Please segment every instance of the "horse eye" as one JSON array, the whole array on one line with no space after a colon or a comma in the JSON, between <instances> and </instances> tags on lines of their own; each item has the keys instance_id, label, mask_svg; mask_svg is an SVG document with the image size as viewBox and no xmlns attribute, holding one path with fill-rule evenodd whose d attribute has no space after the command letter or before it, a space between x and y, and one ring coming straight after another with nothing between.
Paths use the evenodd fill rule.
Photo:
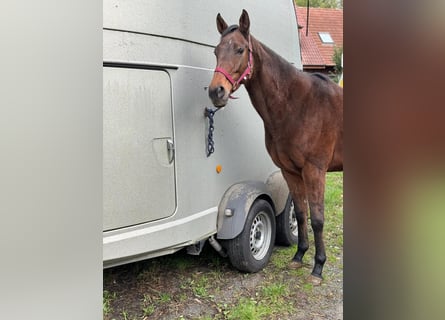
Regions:
<instances>
[{"instance_id":1,"label":"horse eye","mask_svg":"<svg viewBox=\"0 0 445 320\"><path fill-rule=\"evenodd\" d=\"M236 53L237 51L237 54L242 54L244 52L244 48L242 47L238 49L237 49Z\"/></svg>"}]
</instances>

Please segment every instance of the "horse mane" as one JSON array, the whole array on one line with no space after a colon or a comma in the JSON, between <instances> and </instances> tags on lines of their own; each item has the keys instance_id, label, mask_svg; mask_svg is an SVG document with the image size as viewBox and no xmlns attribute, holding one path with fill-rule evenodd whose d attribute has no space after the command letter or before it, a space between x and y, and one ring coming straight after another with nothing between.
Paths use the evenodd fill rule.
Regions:
<instances>
[{"instance_id":1,"label":"horse mane","mask_svg":"<svg viewBox=\"0 0 445 320\"><path fill-rule=\"evenodd\" d=\"M319 73L312 73L312 76L318 77L320 79L326 81L330 81L330 78L327 76L323 74Z\"/></svg>"},{"instance_id":2,"label":"horse mane","mask_svg":"<svg viewBox=\"0 0 445 320\"><path fill-rule=\"evenodd\" d=\"M238 29L239 29L239 26L237 25L232 25L228 27L227 26L226 31L225 29L221 35L221 38L228 34L233 32Z\"/></svg>"}]
</instances>

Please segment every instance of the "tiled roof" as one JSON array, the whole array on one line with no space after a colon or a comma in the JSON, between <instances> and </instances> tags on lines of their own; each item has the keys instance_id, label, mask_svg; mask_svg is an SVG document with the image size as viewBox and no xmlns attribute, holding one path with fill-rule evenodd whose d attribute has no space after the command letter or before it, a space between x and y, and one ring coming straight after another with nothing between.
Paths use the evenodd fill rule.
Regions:
<instances>
[{"instance_id":1,"label":"tiled roof","mask_svg":"<svg viewBox=\"0 0 445 320\"><path fill-rule=\"evenodd\" d=\"M307 7L296 7L297 15L298 25L302 27L300 30L300 43L302 59L302 63L304 67L317 66L334 66L335 64L332 59L335 47L343 47L343 9L313 8L312 6L309 10L309 29L308 36L306 36L306 29ZM322 42L317 32L328 32L335 43L332 44L327 44Z\"/></svg>"}]
</instances>

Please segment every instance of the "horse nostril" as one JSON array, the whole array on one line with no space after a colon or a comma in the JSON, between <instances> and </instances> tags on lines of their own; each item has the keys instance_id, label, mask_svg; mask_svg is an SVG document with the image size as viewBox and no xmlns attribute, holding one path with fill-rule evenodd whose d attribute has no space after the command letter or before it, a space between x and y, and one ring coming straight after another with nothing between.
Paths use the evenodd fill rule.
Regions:
<instances>
[{"instance_id":1,"label":"horse nostril","mask_svg":"<svg viewBox=\"0 0 445 320\"><path fill-rule=\"evenodd\" d=\"M224 97L225 94L225 91L223 86L219 86L217 89L217 96L220 100L221 99Z\"/></svg>"},{"instance_id":2,"label":"horse nostril","mask_svg":"<svg viewBox=\"0 0 445 320\"><path fill-rule=\"evenodd\" d=\"M213 100L217 99L219 100L224 98L225 94L225 90L223 86L219 86L214 88L209 88L209 97Z\"/></svg>"}]
</instances>

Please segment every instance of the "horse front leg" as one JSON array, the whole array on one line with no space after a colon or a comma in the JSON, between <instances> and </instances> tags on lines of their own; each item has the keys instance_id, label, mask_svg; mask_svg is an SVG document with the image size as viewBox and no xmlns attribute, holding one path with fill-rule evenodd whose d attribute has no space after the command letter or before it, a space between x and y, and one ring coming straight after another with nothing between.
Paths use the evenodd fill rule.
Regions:
<instances>
[{"instance_id":1,"label":"horse front leg","mask_svg":"<svg viewBox=\"0 0 445 320\"><path fill-rule=\"evenodd\" d=\"M325 247L323 238L324 218L324 201L325 179L326 172L309 163L303 169L303 176L306 188L310 211L311 225L313 230L315 242L315 248L314 265L312 273L308 280L317 285L321 283L323 269L326 259Z\"/></svg>"},{"instance_id":2,"label":"horse front leg","mask_svg":"<svg viewBox=\"0 0 445 320\"><path fill-rule=\"evenodd\" d=\"M303 264L303 258L305 254L309 247L307 224L308 218L307 220L308 207L306 199L306 191L304 183L301 175L297 173L288 173L283 171L283 175L288 185L294 204L294 208L297 221L298 225L298 246L297 251L295 255L292 260L291 267L294 268L300 268Z\"/></svg>"}]
</instances>

